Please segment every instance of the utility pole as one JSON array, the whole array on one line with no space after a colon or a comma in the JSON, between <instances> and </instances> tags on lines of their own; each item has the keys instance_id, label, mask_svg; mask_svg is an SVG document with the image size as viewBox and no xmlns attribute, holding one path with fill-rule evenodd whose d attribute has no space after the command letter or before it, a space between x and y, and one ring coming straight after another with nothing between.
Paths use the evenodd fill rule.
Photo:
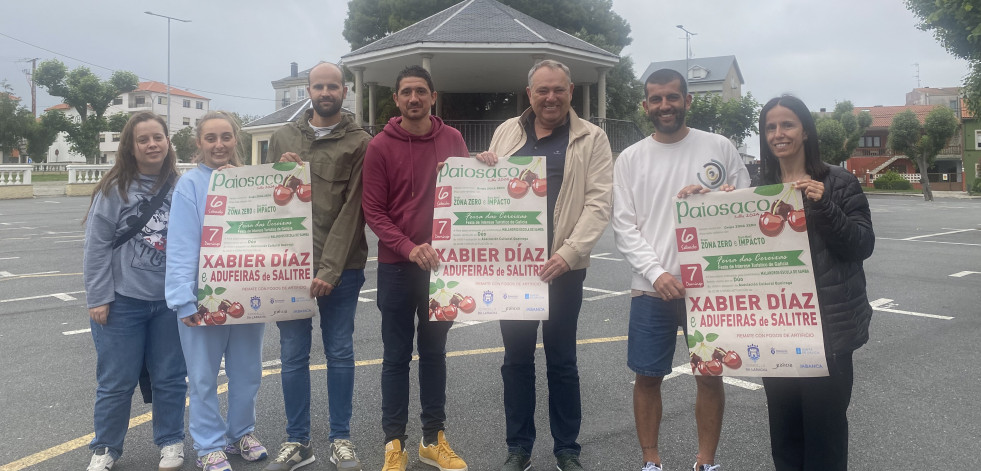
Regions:
<instances>
[{"instance_id":1,"label":"utility pole","mask_svg":"<svg viewBox=\"0 0 981 471\"><path fill-rule=\"evenodd\" d=\"M171 97L170 74L170 61L171 55L170 51L171 43L170 25L172 20L183 22L187 23L191 21L154 13L150 11L145 11L146 14L161 17L167 19L167 99L167 114L166 121L168 130L172 136L174 134L173 129L170 125L171 115ZM151 103L151 110L152 108L152 101Z\"/></svg>"},{"instance_id":2,"label":"utility pole","mask_svg":"<svg viewBox=\"0 0 981 471\"><path fill-rule=\"evenodd\" d=\"M30 86L31 94L31 107L32 113L35 118L37 117L36 104L36 84L33 78L36 71L36 65L39 58L34 58L30 59L24 59L18 62L31 62L32 64L31 70L29 71L25 69L23 71L28 80Z\"/></svg>"},{"instance_id":3,"label":"utility pole","mask_svg":"<svg viewBox=\"0 0 981 471\"><path fill-rule=\"evenodd\" d=\"M689 31L685 29L683 25L679 24L680 25L675 26L685 32L686 36L686 44L685 71L684 75L687 82L688 79L689 69L689 60L691 56L690 42L691 36L698 34Z\"/></svg>"}]
</instances>

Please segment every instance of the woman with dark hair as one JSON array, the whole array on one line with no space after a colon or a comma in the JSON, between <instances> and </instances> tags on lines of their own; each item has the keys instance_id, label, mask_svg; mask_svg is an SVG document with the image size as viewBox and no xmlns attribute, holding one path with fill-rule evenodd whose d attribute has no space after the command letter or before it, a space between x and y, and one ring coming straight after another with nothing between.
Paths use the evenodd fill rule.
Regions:
<instances>
[{"instance_id":1,"label":"woman with dark hair","mask_svg":"<svg viewBox=\"0 0 981 471\"><path fill-rule=\"evenodd\" d=\"M829 376L812 378L763 378L767 398L772 454L776 470L847 470L848 426L846 414L851 395L853 381L852 352L868 342L872 310L867 298L863 261L872 255L874 247L874 236L868 202L857 179L844 168L828 165L820 160L815 123L810 112L802 101L792 96L786 95L768 101L761 111L759 125L761 144L762 184L793 183L802 193L806 224L817 291Z\"/></svg>"},{"instance_id":2,"label":"woman with dark hair","mask_svg":"<svg viewBox=\"0 0 981 471\"><path fill-rule=\"evenodd\" d=\"M145 363L151 381L154 442L161 450L160 471L179 470L183 463L185 376L185 363L181 348L174 311L166 307L163 286L165 271L167 234L172 191L177 180L176 157L164 120L150 111L133 114L123 129L114 166L105 174L95 188L85 222L83 270L91 329L97 355L97 386L94 416L95 436L88 447L94 452L87 471L108 471L120 457L125 435L128 429L132 396Z\"/></svg>"},{"instance_id":3,"label":"woman with dark hair","mask_svg":"<svg viewBox=\"0 0 981 471\"><path fill-rule=\"evenodd\" d=\"M198 271L208 187L213 172L242 165L237 148L239 128L237 122L225 112L211 111L201 118L196 128L197 166L182 177L174 193L172 217L171 259L166 272L165 288L167 303L177 311L179 340L186 357L193 359L188 365L189 417L189 430L197 456L196 465L204 471L232 471L227 454L237 454L249 462L267 458L267 451L255 435L256 416L255 407L262 374L261 356L265 323L224 324L227 314L219 309L220 322L198 310ZM227 420L222 416L218 395L218 375L224 356L228 390Z\"/></svg>"}]
</instances>

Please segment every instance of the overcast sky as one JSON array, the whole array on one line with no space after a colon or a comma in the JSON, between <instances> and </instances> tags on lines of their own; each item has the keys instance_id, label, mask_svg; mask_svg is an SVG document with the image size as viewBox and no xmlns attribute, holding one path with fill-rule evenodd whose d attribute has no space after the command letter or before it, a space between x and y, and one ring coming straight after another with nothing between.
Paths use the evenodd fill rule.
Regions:
<instances>
[{"instance_id":1,"label":"overcast sky","mask_svg":"<svg viewBox=\"0 0 981 471\"><path fill-rule=\"evenodd\" d=\"M85 65L104 78L112 74L108 69L133 71L143 80L167 81L167 20L143 14L147 10L192 21L188 23L171 22L171 83L212 99L211 108L256 115L268 114L276 108L270 83L289 74L289 62L298 62L302 71L320 60L336 61L351 49L342 36L347 0L228 0L188 1L102 0L95 2L56 0L25 0L9 3L0 20L0 80L6 80L27 107L30 103L29 86L22 70L31 68L23 59L56 57L71 68ZM693 57L735 55L745 80L743 88L761 102L783 93L794 93L813 109L834 107L837 101L850 100L857 106L905 104L905 94L917 86L917 62L920 87L960 86L968 64L949 55L930 34L915 29L916 19L904 6L902 0L727 0L613 0L613 9L630 23L633 42L621 54L632 56L638 76L651 61L684 59L685 34L675 26L681 24L698 35L691 37ZM60 102L38 89L38 112Z\"/></svg>"}]
</instances>

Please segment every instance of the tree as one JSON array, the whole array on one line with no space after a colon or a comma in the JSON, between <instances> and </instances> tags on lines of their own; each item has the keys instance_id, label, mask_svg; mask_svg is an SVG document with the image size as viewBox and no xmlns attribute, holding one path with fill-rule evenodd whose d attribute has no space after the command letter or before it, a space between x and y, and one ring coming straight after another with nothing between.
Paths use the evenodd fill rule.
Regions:
<instances>
[{"instance_id":1,"label":"tree","mask_svg":"<svg viewBox=\"0 0 981 471\"><path fill-rule=\"evenodd\" d=\"M173 134L171 141L174 147L180 162L190 162L197 150L197 146L195 140L193 127L187 126Z\"/></svg>"},{"instance_id":2,"label":"tree","mask_svg":"<svg viewBox=\"0 0 981 471\"><path fill-rule=\"evenodd\" d=\"M504 4L608 51L617 54L631 42L629 24L612 10L612 0L500 0ZM460 0L350 0L343 34L354 50L456 4ZM640 116L636 112L643 97L643 87L634 77L632 60L625 56L607 75L607 109L610 118L635 120ZM511 94L482 94L477 102L485 104L484 110L491 115L507 109L505 101ZM388 119L394 106L379 114L379 124ZM379 90L379 96L386 97L391 95L391 89ZM593 108L598 94L592 94Z\"/></svg>"},{"instance_id":3,"label":"tree","mask_svg":"<svg viewBox=\"0 0 981 471\"><path fill-rule=\"evenodd\" d=\"M34 162L45 162L48 149L55 142L60 128L58 116L63 119L62 113L55 111L50 111L43 114L40 119L36 120L32 119L26 128L24 136L27 142L27 155L31 157Z\"/></svg>"},{"instance_id":4,"label":"tree","mask_svg":"<svg viewBox=\"0 0 981 471\"><path fill-rule=\"evenodd\" d=\"M970 62L972 70L965 79L963 93L968 106L975 116L981 116L981 5L975 0L906 0L906 7L922 19L917 28L926 31L933 31L935 37L948 52Z\"/></svg>"},{"instance_id":5,"label":"tree","mask_svg":"<svg viewBox=\"0 0 981 471\"><path fill-rule=\"evenodd\" d=\"M244 164L250 164L252 153L252 135L246 131L240 130L238 140L238 148L239 154ZM236 112L231 112L232 117L236 119L240 128L245 125L262 117L258 115L240 114Z\"/></svg>"},{"instance_id":6,"label":"tree","mask_svg":"<svg viewBox=\"0 0 981 471\"><path fill-rule=\"evenodd\" d=\"M914 161L920 173L925 201L933 201L933 196L931 191L927 172L929 166L958 130L959 122L952 110L944 106L938 106L926 116L923 126L912 110L907 110L895 116L889 128L889 146L897 154L905 155Z\"/></svg>"},{"instance_id":7,"label":"tree","mask_svg":"<svg viewBox=\"0 0 981 471\"><path fill-rule=\"evenodd\" d=\"M858 146L859 140L873 121L870 113L862 112L855 115L852 103L846 100L838 103L830 116L819 116L816 120L820 152L822 159L830 164L838 165L847 160Z\"/></svg>"},{"instance_id":8,"label":"tree","mask_svg":"<svg viewBox=\"0 0 981 471\"><path fill-rule=\"evenodd\" d=\"M34 76L35 83L47 89L50 95L63 98L64 102L75 110L79 116L78 122L65 121L61 124L67 124L62 131L66 132L72 151L84 155L89 162L95 162L99 155L99 136L101 132L113 130L114 126L118 124L118 119L111 122L105 116L106 110L117 95L134 90L138 84L138 77L133 73L121 71L114 72L108 80L101 80L86 67L79 67L69 71L65 65L57 60L49 60L40 63Z\"/></svg>"},{"instance_id":9,"label":"tree","mask_svg":"<svg viewBox=\"0 0 981 471\"><path fill-rule=\"evenodd\" d=\"M12 95L9 85L4 81L0 81L0 150L9 155L13 149L21 150L35 162L43 161L46 155L47 150L57 137L59 120L55 116L61 113L46 113L40 120L36 119L30 110L20 105L20 100Z\"/></svg>"},{"instance_id":10,"label":"tree","mask_svg":"<svg viewBox=\"0 0 981 471\"><path fill-rule=\"evenodd\" d=\"M23 137L24 125L23 108L19 106L20 100L15 97L11 94L12 90L5 80L0 83L0 150L6 155L10 155L13 149L19 149Z\"/></svg>"},{"instance_id":11,"label":"tree","mask_svg":"<svg viewBox=\"0 0 981 471\"><path fill-rule=\"evenodd\" d=\"M742 145L745 139L757 131L757 118L761 105L753 98L750 92L744 97L725 100L719 95L697 95L693 97L691 106L686 117L686 124L691 127L709 132L720 134L728 138L738 146Z\"/></svg>"}]
</instances>

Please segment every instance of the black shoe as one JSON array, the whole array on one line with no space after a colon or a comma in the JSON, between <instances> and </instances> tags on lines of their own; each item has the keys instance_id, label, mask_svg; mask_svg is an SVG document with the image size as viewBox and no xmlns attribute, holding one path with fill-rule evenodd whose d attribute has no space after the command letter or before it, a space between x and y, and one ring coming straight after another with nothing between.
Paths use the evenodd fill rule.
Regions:
<instances>
[{"instance_id":1,"label":"black shoe","mask_svg":"<svg viewBox=\"0 0 981 471\"><path fill-rule=\"evenodd\" d=\"M507 459L501 468L501 471L529 471L532 467L530 456L522 453L509 452Z\"/></svg>"},{"instance_id":2,"label":"black shoe","mask_svg":"<svg viewBox=\"0 0 981 471\"><path fill-rule=\"evenodd\" d=\"M313 453L312 447L309 443L305 444L294 442L287 442L282 444L275 459L264 468L264 471L293 471L301 467L314 462L316 459Z\"/></svg>"},{"instance_id":3,"label":"black shoe","mask_svg":"<svg viewBox=\"0 0 981 471\"><path fill-rule=\"evenodd\" d=\"M568 453L556 456L557 462L556 468L560 471L585 471L580 462L578 455Z\"/></svg>"}]
</instances>

